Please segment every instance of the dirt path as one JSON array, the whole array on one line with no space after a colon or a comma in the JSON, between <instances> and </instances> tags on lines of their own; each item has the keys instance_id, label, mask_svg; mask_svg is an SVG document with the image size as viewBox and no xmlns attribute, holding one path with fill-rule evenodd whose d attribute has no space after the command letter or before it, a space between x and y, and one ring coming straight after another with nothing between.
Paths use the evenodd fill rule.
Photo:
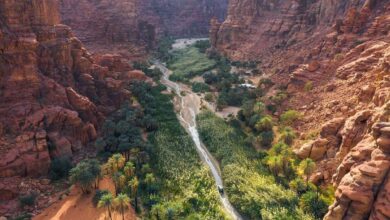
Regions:
<instances>
[{"instance_id":1,"label":"dirt path","mask_svg":"<svg viewBox=\"0 0 390 220\"><path fill-rule=\"evenodd\" d=\"M53 204L46 209L40 214L34 217L33 216L33 220L104 220L109 219L107 213L106 209L102 208L97 208L92 204L93 193L87 195L83 195L78 187L72 187L70 195L64 199ZM106 189L112 192L114 191L113 183L110 179L106 178L99 182L99 189ZM134 211L135 210L131 209L126 212L125 217L126 220L133 220L137 219ZM122 217L119 212L113 212L113 220L122 220Z\"/></svg>"}]
</instances>

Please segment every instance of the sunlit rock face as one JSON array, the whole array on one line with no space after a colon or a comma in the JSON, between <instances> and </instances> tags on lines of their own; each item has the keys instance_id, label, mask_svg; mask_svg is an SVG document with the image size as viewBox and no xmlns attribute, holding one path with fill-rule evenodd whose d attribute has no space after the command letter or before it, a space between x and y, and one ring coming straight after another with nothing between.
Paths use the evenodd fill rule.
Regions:
<instances>
[{"instance_id":1,"label":"sunlit rock face","mask_svg":"<svg viewBox=\"0 0 390 220\"><path fill-rule=\"evenodd\" d=\"M253 60L260 61L258 68L262 69L265 77L272 79L278 86L282 85L289 94L289 100L285 102L283 108L300 110L303 114L302 123L296 127L303 137L315 131L319 134L311 140L302 138L295 143L294 152L301 158L310 158L317 162L317 170L311 179L318 184L333 185L336 190L334 203L330 206L325 220L360 219L384 220L390 218L390 183L389 125L390 116L390 1L360 0L337 1L321 0L306 1L230 0L227 18L222 22L211 20L210 37L214 49L234 60ZM304 86L308 83L313 83L314 87L310 92L304 91Z\"/></svg>"},{"instance_id":2,"label":"sunlit rock face","mask_svg":"<svg viewBox=\"0 0 390 220\"><path fill-rule=\"evenodd\" d=\"M164 35L179 37L207 36L209 27L209 20L213 17L223 20L227 10L227 0L121 0L61 0L61 9L63 22L73 28L80 39L87 44L99 42L107 44L129 42L143 45L149 48L155 43L156 39Z\"/></svg>"},{"instance_id":3,"label":"sunlit rock face","mask_svg":"<svg viewBox=\"0 0 390 220\"><path fill-rule=\"evenodd\" d=\"M310 38L315 34L320 34L326 32L335 25L339 25L344 16L349 13L351 19L344 22L345 27L341 30L356 33L364 29L364 24L369 15L364 13L376 13L376 10L388 1L361 0L353 1L337 1L319 0L309 1L303 0L299 1L265 0L260 1L254 0L231 0L229 4L227 17L222 24L215 24L212 29L214 46L232 58L241 59L252 59L259 56L271 49L285 47ZM368 10L361 13L353 11L364 7Z\"/></svg>"},{"instance_id":4,"label":"sunlit rock face","mask_svg":"<svg viewBox=\"0 0 390 220\"><path fill-rule=\"evenodd\" d=\"M21 177L37 177L47 174L52 158L67 156L71 157L84 148L87 144L95 139L106 114L114 110L129 96L129 92L123 88L124 80L129 74L131 67L119 57L111 55L96 61L92 58L79 39L75 37L70 27L60 23L60 15L57 1L51 0L9 0L0 2L0 159L0 201L17 198ZM8 210L2 206L8 204L2 202L0 209L0 215ZM113 81L121 82L112 86Z\"/></svg>"}]
</instances>

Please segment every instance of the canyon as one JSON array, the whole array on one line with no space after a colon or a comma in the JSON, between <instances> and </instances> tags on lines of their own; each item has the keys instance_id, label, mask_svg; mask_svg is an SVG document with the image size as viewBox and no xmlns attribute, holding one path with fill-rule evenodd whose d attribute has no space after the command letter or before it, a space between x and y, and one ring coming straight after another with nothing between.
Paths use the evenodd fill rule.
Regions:
<instances>
[{"instance_id":1,"label":"canyon","mask_svg":"<svg viewBox=\"0 0 390 220\"><path fill-rule=\"evenodd\" d=\"M297 110L303 116L293 127L299 136L293 145L293 152L301 159L311 158L316 164L316 170L310 177L310 181L320 186L332 185L335 189L335 198L324 219L328 220L355 219L385 220L390 218L390 0L349 0L345 1L323 0L215 0L211 1L179 0L1 0L0 5L0 157L0 215L10 216L18 210L18 197L30 191L55 192L54 186L46 179L52 160L59 157L70 157L75 162L96 156L93 142L100 136L104 121L126 102L135 99L128 86L134 81L144 81L152 84L153 80L132 66L133 61L146 61L164 38L197 37L209 36L211 47L207 52L220 54L232 61L255 62L256 68L261 70L257 78L271 80L274 84L269 87L260 86L265 92L265 104L271 104L272 97L281 89L288 94L288 99L281 104L283 110ZM45 208L52 199L45 194L39 197L38 209Z\"/></svg>"},{"instance_id":2,"label":"canyon","mask_svg":"<svg viewBox=\"0 0 390 220\"><path fill-rule=\"evenodd\" d=\"M17 204L15 200L19 194L29 191L38 183L38 189L44 191L48 188L47 184L40 185L38 180L26 180L33 181L26 184L25 177L39 177L48 173L52 157L71 157L80 152L84 151L89 142L95 140L105 116L119 107L121 103L130 97L130 93L126 88L126 83L133 79L145 79L144 73L137 71L133 71L132 67L118 56L108 54L94 60L69 27L60 23L60 15L57 1L45 0L23 1L0 1L0 94L0 136L0 150L2 159L0 165L0 192L1 206L0 213L7 213L14 209Z\"/></svg>"},{"instance_id":3,"label":"canyon","mask_svg":"<svg viewBox=\"0 0 390 220\"><path fill-rule=\"evenodd\" d=\"M296 126L301 134L301 140L295 144L295 151L300 158L312 158L317 164L317 172L312 176L312 180L317 183L332 184L336 187L336 199L324 219L390 219L389 200L390 192L389 183L390 157L388 149L390 145L388 131L390 98L389 77L390 1L364 1L247 1L231 0L229 6L228 15L223 23L213 20L210 32L210 39L214 48L234 60L260 60L263 71L275 82L286 87L290 96L289 103L285 103L286 108L295 109L302 112L304 122ZM308 134L319 132L317 139L308 142L303 141ZM304 91L307 84L314 85L310 92Z\"/></svg>"},{"instance_id":4,"label":"canyon","mask_svg":"<svg viewBox=\"0 0 390 220\"><path fill-rule=\"evenodd\" d=\"M215 0L211 1L205 0L200 1L190 0L166 0L162 1L154 0L132 0L128 1L118 0L96 0L92 1L88 0L61 0L60 4L62 19L64 23L72 27L76 34L87 47L93 51L97 50L108 49L112 51L112 47L115 46L121 51L125 53L130 51L132 56L135 54L142 54L153 49L157 40L167 36L174 37L192 37L207 36L208 32L210 19L214 17L219 20L223 20L226 14L227 0Z\"/></svg>"}]
</instances>

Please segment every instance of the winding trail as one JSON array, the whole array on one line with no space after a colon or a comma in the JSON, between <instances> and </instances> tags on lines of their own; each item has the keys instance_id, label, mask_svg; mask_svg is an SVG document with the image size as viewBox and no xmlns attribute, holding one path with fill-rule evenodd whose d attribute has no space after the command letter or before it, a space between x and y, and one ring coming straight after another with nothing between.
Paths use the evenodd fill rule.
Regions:
<instances>
[{"instance_id":1,"label":"winding trail","mask_svg":"<svg viewBox=\"0 0 390 220\"><path fill-rule=\"evenodd\" d=\"M223 187L223 183L219 166L217 162L208 151L205 145L201 142L197 128L196 121L196 115L200 112L201 101L200 97L194 93L188 88L184 85L181 85L170 80L169 81L169 76L172 72L158 60L154 60L153 62L156 68L160 69L163 74L161 81L162 85L163 84L176 93L176 96L174 101L177 112L177 115L182 125L190 135L194 142L196 146L198 152L202 160L208 165L215 180L217 186ZM242 218L239 214L234 208L229 201L225 193L221 194L220 192L220 198L222 203L228 214L235 220L241 220ZM186 92L183 97L182 92Z\"/></svg>"}]
</instances>

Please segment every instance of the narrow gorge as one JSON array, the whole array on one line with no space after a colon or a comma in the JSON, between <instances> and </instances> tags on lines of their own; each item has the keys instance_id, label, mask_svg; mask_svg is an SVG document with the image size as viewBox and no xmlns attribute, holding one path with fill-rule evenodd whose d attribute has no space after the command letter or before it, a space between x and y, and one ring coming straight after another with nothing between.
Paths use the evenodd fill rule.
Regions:
<instances>
[{"instance_id":1,"label":"narrow gorge","mask_svg":"<svg viewBox=\"0 0 390 220\"><path fill-rule=\"evenodd\" d=\"M184 219L263 219L388 220L390 214L390 0L198 0L0 0L0 219L68 220L79 219L140 219L161 220Z\"/></svg>"}]
</instances>

